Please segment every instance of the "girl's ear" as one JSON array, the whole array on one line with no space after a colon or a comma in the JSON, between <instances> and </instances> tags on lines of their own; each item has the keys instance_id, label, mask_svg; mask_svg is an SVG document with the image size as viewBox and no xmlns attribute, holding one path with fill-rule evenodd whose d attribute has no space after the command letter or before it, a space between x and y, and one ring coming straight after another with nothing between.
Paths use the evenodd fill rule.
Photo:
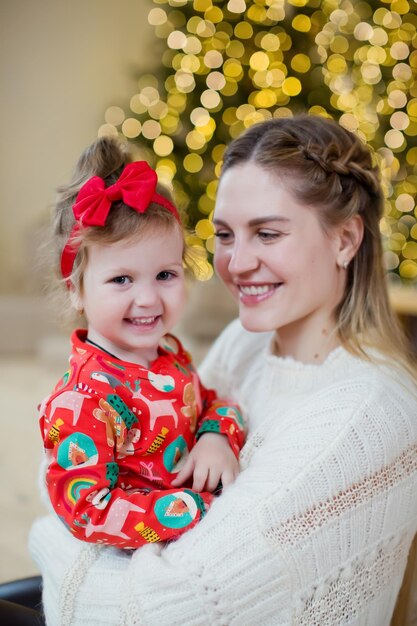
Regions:
<instances>
[{"instance_id":1,"label":"girl's ear","mask_svg":"<svg viewBox=\"0 0 417 626\"><path fill-rule=\"evenodd\" d=\"M337 259L337 264L341 267L347 267L347 266L355 255L362 242L364 233L364 225L361 216L355 215L339 227L339 234L338 241L339 243Z\"/></svg>"},{"instance_id":2,"label":"girl's ear","mask_svg":"<svg viewBox=\"0 0 417 626\"><path fill-rule=\"evenodd\" d=\"M70 301L72 306L77 312L82 313L83 311L83 302L81 294L79 290L71 283L70 288L69 286L70 296Z\"/></svg>"}]
</instances>

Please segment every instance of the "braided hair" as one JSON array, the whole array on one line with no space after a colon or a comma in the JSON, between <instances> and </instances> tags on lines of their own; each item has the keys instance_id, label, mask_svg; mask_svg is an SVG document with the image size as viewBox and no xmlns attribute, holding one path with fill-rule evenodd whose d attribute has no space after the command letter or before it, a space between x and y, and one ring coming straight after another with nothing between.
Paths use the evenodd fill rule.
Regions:
<instances>
[{"instance_id":1,"label":"braided hair","mask_svg":"<svg viewBox=\"0 0 417 626\"><path fill-rule=\"evenodd\" d=\"M376 348L390 359L403 363L407 371L411 369L407 343L397 319L390 306L382 257L382 245L379 224L383 215L384 201L378 168L374 162L370 149L353 133L347 130L331 119L312 115L301 114L286 118L274 118L254 125L231 143L225 153L222 169L222 175L229 169L250 161L277 176L287 189L299 202L316 210L324 231L340 225L356 215L360 215L364 225L364 235L361 245L348 267L345 293L337 311L337 329L341 342L355 354L368 358L369 351L365 350L366 346Z\"/></svg>"}]
</instances>

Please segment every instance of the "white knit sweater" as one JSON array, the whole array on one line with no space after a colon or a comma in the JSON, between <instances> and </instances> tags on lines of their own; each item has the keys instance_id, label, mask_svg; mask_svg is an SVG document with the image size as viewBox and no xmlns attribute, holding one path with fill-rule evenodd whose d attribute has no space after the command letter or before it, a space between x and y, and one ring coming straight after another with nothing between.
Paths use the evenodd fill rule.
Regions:
<instances>
[{"instance_id":1,"label":"white knit sweater","mask_svg":"<svg viewBox=\"0 0 417 626\"><path fill-rule=\"evenodd\" d=\"M49 626L83 625L166 626L334 626L339 625L388 626L404 571L408 550L417 528L417 398L414 383L387 366L376 366L350 355L342 347L335 350L322 365L305 365L270 354L271 334L248 334L236 321L227 328L208 355L201 372L205 384L216 387L221 395L233 394L250 418L248 441L242 452L242 472L234 484L226 489L200 524L163 550L157 544L146 546L131 554L111 548L85 544L74 539L52 515L37 521L31 531L30 550L44 577L44 602Z\"/></svg>"}]
</instances>

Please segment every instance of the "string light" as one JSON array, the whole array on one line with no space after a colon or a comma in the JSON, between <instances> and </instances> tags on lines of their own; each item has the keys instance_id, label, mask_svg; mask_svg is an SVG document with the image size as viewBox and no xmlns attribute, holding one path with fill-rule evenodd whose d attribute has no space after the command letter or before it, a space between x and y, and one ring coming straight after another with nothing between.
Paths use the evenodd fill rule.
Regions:
<instances>
[{"instance_id":1,"label":"string light","mask_svg":"<svg viewBox=\"0 0 417 626\"><path fill-rule=\"evenodd\" d=\"M246 4L245 0L230 0L227 4L227 9L232 13L244 13L246 9Z\"/></svg>"},{"instance_id":2,"label":"string light","mask_svg":"<svg viewBox=\"0 0 417 626\"><path fill-rule=\"evenodd\" d=\"M406 0L372 0L335 2L331 0L153 0L156 6L149 11L148 18L161 48L161 66L159 75L143 74L138 82L138 92L131 96L127 112L117 105L108 108L97 134L121 134L148 150L147 158L153 159L159 178L173 189L177 202L195 233L189 244L200 249L199 278L209 278L213 268L200 254L204 248L210 259L214 246L211 218L224 150L228 143L251 125L265 119L290 116L300 110L337 119L345 127L370 144L381 169L387 209L380 225L385 245L385 264L391 280L417 284L417 210L415 202L417 191L417 16Z\"/></svg>"}]
</instances>

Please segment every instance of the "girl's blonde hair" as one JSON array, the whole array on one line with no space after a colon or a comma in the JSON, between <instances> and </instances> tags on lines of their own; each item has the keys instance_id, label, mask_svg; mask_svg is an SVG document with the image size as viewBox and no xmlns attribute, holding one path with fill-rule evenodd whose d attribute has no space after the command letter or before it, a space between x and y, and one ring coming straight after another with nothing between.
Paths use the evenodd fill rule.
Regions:
<instances>
[{"instance_id":1,"label":"girl's blonde hair","mask_svg":"<svg viewBox=\"0 0 417 626\"><path fill-rule=\"evenodd\" d=\"M84 151L76 165L72 180L69 184L59 187L52 228L52 234L55 245L56 266L59 267L62 250L67 243L75 223L75 219L72 208L82 185L93 176L98 176L104 180L106 188L113 185L119 178L125 166L132 161L127 145L113 137L101 137ZM152 202L144 213L139 213L120 201L113 203L104 226L90 226L80 228L79 233L73 240L77 248L77 254L69 280L77 291L82 289L83 277L88 258L88 246L94 243L110 244L124 239L128 241L153 229L177 229L184 236L181 225L170 211L154 202ZM172 202L169 191L158 183L157 192Z\"/></svg>"},{"instance_id":2,"label":"girl's blonde hair","mask_svg":"<svg viewBox=\"0 0 417 626\"><path fill-rule=\"evenodd\" d=\"M368 348L374 348L391 361L399 362L409 373L413 373L415 368L411 358L409 345L398 320L389 303L386 278L382 260L382 246L379 223L383 213L383 194L380 183L378 168L373 164L370 150L356 135L346 130L333 120L317 116L301 114L290 118L275 118L254 125L231 143L225 153L222 174L232 167L251 161L263 168L280 176L296 199L316 209L322 225L325 230L343 223L357 214L361 216L364 226L364 236L358 251L348 267L346 290L337 312L337 331L343 345L353 353L371 359Z\"/></svg>"}]
</instances>

